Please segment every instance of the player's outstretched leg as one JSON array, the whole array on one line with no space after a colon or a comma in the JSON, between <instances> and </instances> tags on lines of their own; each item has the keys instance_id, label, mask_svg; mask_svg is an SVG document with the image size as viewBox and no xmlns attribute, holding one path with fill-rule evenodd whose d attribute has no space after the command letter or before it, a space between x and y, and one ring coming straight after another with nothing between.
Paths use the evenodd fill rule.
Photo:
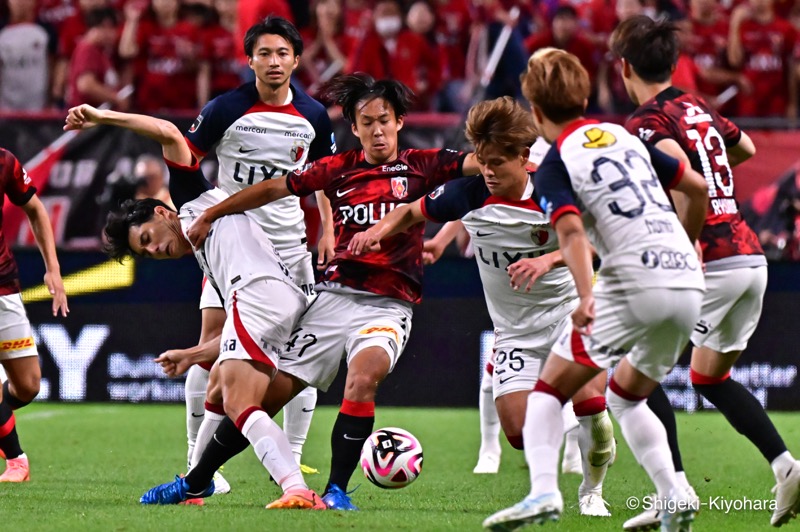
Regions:
<instances>
[{"instance_id":1,"label":"player's outstretched leg","mask_svg":"<svg viewBox=\"0 0 800 532\"><path fill-rule=\"evenodd\" d=\"M773 526L780 526L786 523L800 511L800 462L796 460L788 450L782 438L757 399L739 383L731 379L729 373L720 378L703 375L692 369L691 376L693 387L722 413L734 429L748 438L759 450L772 467L776 481L775 492L776 508L770 521Z\"/></svg>"},{"instance_id":2,"label":"player's outstretched leg","mask_svg":"<svg viewBox=\"0 0 800 532\"><path fill-rule=\"evenodd\" d=\"M499 469L501 453L500 436L501 426L493 395L491 367L488 363L482 377L479 394L479 408L481 441L478 462L472 471L476 474L496 474Z\"/></svg>"},{"instance_id":3,"label":"player's outstretched leg","mask_svg":"<svg viewBox=\"0 0 800 532\"><path fill-rule=\"evenodd\" d=\"M317 390L312 387L307 387L284 406L284 418L283 427L292 449L294 457L304 474L315 474L319 472L317 469L302 464L301 461L304 444L307 438L317 401Z\"/></svg>"}]
</instances>

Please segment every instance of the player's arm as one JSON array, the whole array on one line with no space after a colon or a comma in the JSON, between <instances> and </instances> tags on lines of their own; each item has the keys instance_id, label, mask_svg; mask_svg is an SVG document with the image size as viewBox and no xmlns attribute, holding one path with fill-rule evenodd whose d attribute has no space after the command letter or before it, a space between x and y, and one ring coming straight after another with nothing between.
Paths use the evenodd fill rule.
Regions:
<instances>
[{"instance_id":1,"label":"player's arm","mask_svg":"<svg viewBox=\"0 0 800 532\"><path fill-rule=\"evenodd\" d=\"M318 259L317 268L321 270L326 268L330 260L332 260L335 254L335 238L332 209L330 202L322 190L318 190L315 194L316 199L321 221L322 229L322 235L318 243Z\"/></svg>"},{"instance_id":2,"label":"player's arm","mask_svg":"<svg viewBox=\"0 0 800 532\"><path fill-rule=\"evenodd\" d=\"M433 264L438 261L447 247L463 229L463 222L460 220L448 221L444 226L443 225L434 237L424 242L423 247L423 263L427 265Z\"/></svg>"},{"instance_id":3,"label":"player's arm","mask_svg":"<svg viewBox=\"0 0 800 532\"><path fill-rule=\"evenodd\" d=\"M354 255L359 255L363 252L370 251L376 251L380 249L380 240L405 231L426 219L422 211L421 203L425 198L421 198L410 204L403 205L393 210L380 221L369 229L354 235L348 246L348 250Z\"/></svg>"},{"instance_id":4,"label":"player's arm","mask_svg":"<svg viewBox=\"0 0 800 532\"><path fill-rule=\"evenodd\" d=\"M221 334L218 335L202 343L190 348L168 350L160 354L154 361L162 366L164 373L170 377L175 377L184 374L193 365L204 362L213 363L219 357L220 342Z\"/></svg>"},{"instance_id":5,"label":"player's arm","mask_svg":"<svg viewBox=\"0 0 800 532\"><path fill-rule=\"evenodd\" d=\"M44 282L53 298L52 309L53 315L57 316L60 311L65 318L69 311L66 294L60 272L60 267L57 257L53 232L47 211L40 199L34 194L22 207L30 223L30 226L45 264L46 271L44 277Z\"/></svg>"},{"instance_id":6,"label":"player's arm","mask_svg":"<svg viewBox=\"0 0 800 532\"><path fill-rule=\"evenodd\" d=\"M558 236L561 254L574 279L580 301L578 308L572 314L574 324L579 331L586 334L591 333L591 325L594 319L594 301L592 287L593 268L592 263L592 247L586 235L580 215L574 212L566 212L555 220L554 227Z\"/></svg>"},{"instance_id":7,"label":"player's arm","mask_svg":"<svg viewBox=\"0 0 800 532\"><path fill-rule=\"evenodd\" d=\"M525 283L525 291L529 292L536 280L557 267L565 266L561 250L557 250L538 257L521 259L510 265L507 270L512 288L517 291Z\"/></svg>"},{"instance_id":8,"label":"player's arm","mask_svg":"<svg viewBox=\"0 0 800 532\"><path fill-rule=\"evenodd\" d=\"M728 161L731 167L735 166L747 160L755 155L756 151L755 145L750 137L742 130L739 142L735 145L727 148L727 153Z\"/></svg>"},{"instance_id":9,"label":"player's arm","mask_svg":"<svg viewBox=\"0 0 800 532\"><path fill-rule=\"evenodd\" d=\"M171 162L185 166L192 166L192 154L179 129L175 125L168 121L145 115L126 113L109 110L101 110L87 104L83 104L69 110L64 130L82 130L101 124L109 125L128 129L140 135L157 141L162 147L164 158Z\"/></svg>"},{"instance_id":10,"label":"player's arm","mask_svg":"<svg viewBox=\"0 0 800 532\"><path fill-rule=\"evenodd\" d=\"M263 181L238 192L206 210L194 221L187 231L187 236L195 249L202 245L206 238L213 222L222 217L227 215L244 212L267 204L290 195L291 193L287 186L287 181L285 176Z\"/></svg>"}]
</instances>

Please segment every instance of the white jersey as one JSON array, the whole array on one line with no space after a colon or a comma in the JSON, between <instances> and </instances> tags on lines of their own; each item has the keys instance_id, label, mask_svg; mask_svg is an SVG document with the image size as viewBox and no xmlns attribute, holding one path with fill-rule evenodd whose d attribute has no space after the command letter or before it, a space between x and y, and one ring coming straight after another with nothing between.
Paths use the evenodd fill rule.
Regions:
<instances>
[{"instance_id":1,"label":"white jersey","mask_svg":"<svg viewBox=\"0 0 800 532\"><path fill-rule=\"evenodd\" d=\"M554 225L561 215L568 213L582 214L588 237L596 249L602 263L597 279L605 290L640 290L646 288L704 288L702 270L695 251L676 215L662 185L667 186L683 174L683 163L643 143L621 126L589 120L580 120L568 127L551 148L535 175L536 190L542 206L550 216Z\"/></svg>"},{"instance_id":2,"label":"white jersey","mask_svg":"<svg viewBox=\"0 0 800 532\"><path fill-rule=\"evenodd\" d=\"M289 101L280 106L270 106L261 101L254 83L248 83L214 99L206 105L186 135L186 139L195 151L205 154L217 143L216 153L219 163L218 186L230 195L263 180L286 176L291 171L302 168L306 163L334 153L335 149L331 124L325 109L321 104L298 89L291 87ZM279 249L293 248L305 241L304 215L297 197L291 196L250 211L255 219Z\"/></svg>"},{"instance_id":3,"label":"white jersey","mask_svg":"<svg viewBox=\"0 0 800 532\"><path fill-rule=\"evenodd\" d=\"M281 261L274 245L249 213L225 216L215 221L202 248L194 250L195 257L208 279L217 288L225 303L226 309L231 305L230 295L236 290L258 279L271 278L287 282L302 296L302 291L295 285L287 268ZM224 200L228 195L222 190L215 188L182 205L179 212L179 218L184 235L193 221L208 208Z\"/></svg>"},{"instance_id":4,"label":"white jersey","mask_svg":"<svg viewBox=\"0 0 800 532\"><path fill-rule=\"evenodd\" d=\"M450 181L423 199L422 212L432 221L443 222L461 219L471 238L489 312L497 333L496 347L537 348L544 340L541 332L571 312L577 304L577 293L569 270L565 267L555 268L537 280L528 293L523 289L515 291L511 287L507 267L521 259L537 257L558 250L558 240L545 214L532 199L533 183L529 181L521 201L508 201L491 195L481 175Z\"/></svg>"},{"instance_id":5,"label":"white jersey","mask_svg":"<svg viewBox=\"0 0 800 532\"><path fill-rule=\"evenodd\" d=\"M53 39L42 25L34 23L7 24L0 32L0 108L8 110L42 111L45 107L49 94L49 55L54 52Z\"/></svg>"}]
</instances>

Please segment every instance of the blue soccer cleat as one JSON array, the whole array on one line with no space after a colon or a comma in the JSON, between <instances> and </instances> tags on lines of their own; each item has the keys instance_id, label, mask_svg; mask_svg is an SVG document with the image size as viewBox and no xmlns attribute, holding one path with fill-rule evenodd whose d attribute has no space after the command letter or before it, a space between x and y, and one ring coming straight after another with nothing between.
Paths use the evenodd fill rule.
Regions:
<instances>
[{"instance_id":1,"label":"blue soccer cleat","mask_svg":"<svg viewBox=\"0 0 800 532\"><path fill-rule=\"evenodd\" d=\"M140 499L140 503L149 505L156 504L162 505L173 504L178 504L189 499L204 498L210 496L214 493L215 486L213 480L206 489L199 493L190 493L188 485L185 479L179 475L176 475L175 481L159 485L147 491Z\"/></svg>"},{"instance_id":2,"label":"blue soccer cleat","mask_svg":"<svg viewBox=\"0 0 800 532\"><path fill-rule=\"evenodd\" d=\"M349 494L344 491L336 484L331 484L322 497L322 501L324 502L328 509L332 510L353 511L358 511L359 509L352 502Z\"/></svg>"}]
</instances>

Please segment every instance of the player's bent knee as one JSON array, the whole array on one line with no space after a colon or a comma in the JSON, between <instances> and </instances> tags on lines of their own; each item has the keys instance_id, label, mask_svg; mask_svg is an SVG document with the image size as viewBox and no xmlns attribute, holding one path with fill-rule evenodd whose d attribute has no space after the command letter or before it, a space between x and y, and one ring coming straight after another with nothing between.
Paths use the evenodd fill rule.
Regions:
<instances>
[{"instance_id":1,"label":"player's bent knee","mask_svg":"<svg viewBox=\"0 0 800 532\"><path fill-rule=\"evenodd\" d=\"M13 396L21 403L27 404L33 401L37 396L40 390L40 377L36 375L27 376L18 382L13 382Z\"/></svg>"},{"instance_id":2,"label":"player's bent knee","mask_svg":"<svg viewBox=\"0 0 800 532\"><path fill-rule=\"evenodd\" d=\"M523 437L521 433L516 434L512 434L506 433L506 437L508 441L512 447L518 450L523 450L524 448L523 441Z\"/></svg>"}]
</instances>

